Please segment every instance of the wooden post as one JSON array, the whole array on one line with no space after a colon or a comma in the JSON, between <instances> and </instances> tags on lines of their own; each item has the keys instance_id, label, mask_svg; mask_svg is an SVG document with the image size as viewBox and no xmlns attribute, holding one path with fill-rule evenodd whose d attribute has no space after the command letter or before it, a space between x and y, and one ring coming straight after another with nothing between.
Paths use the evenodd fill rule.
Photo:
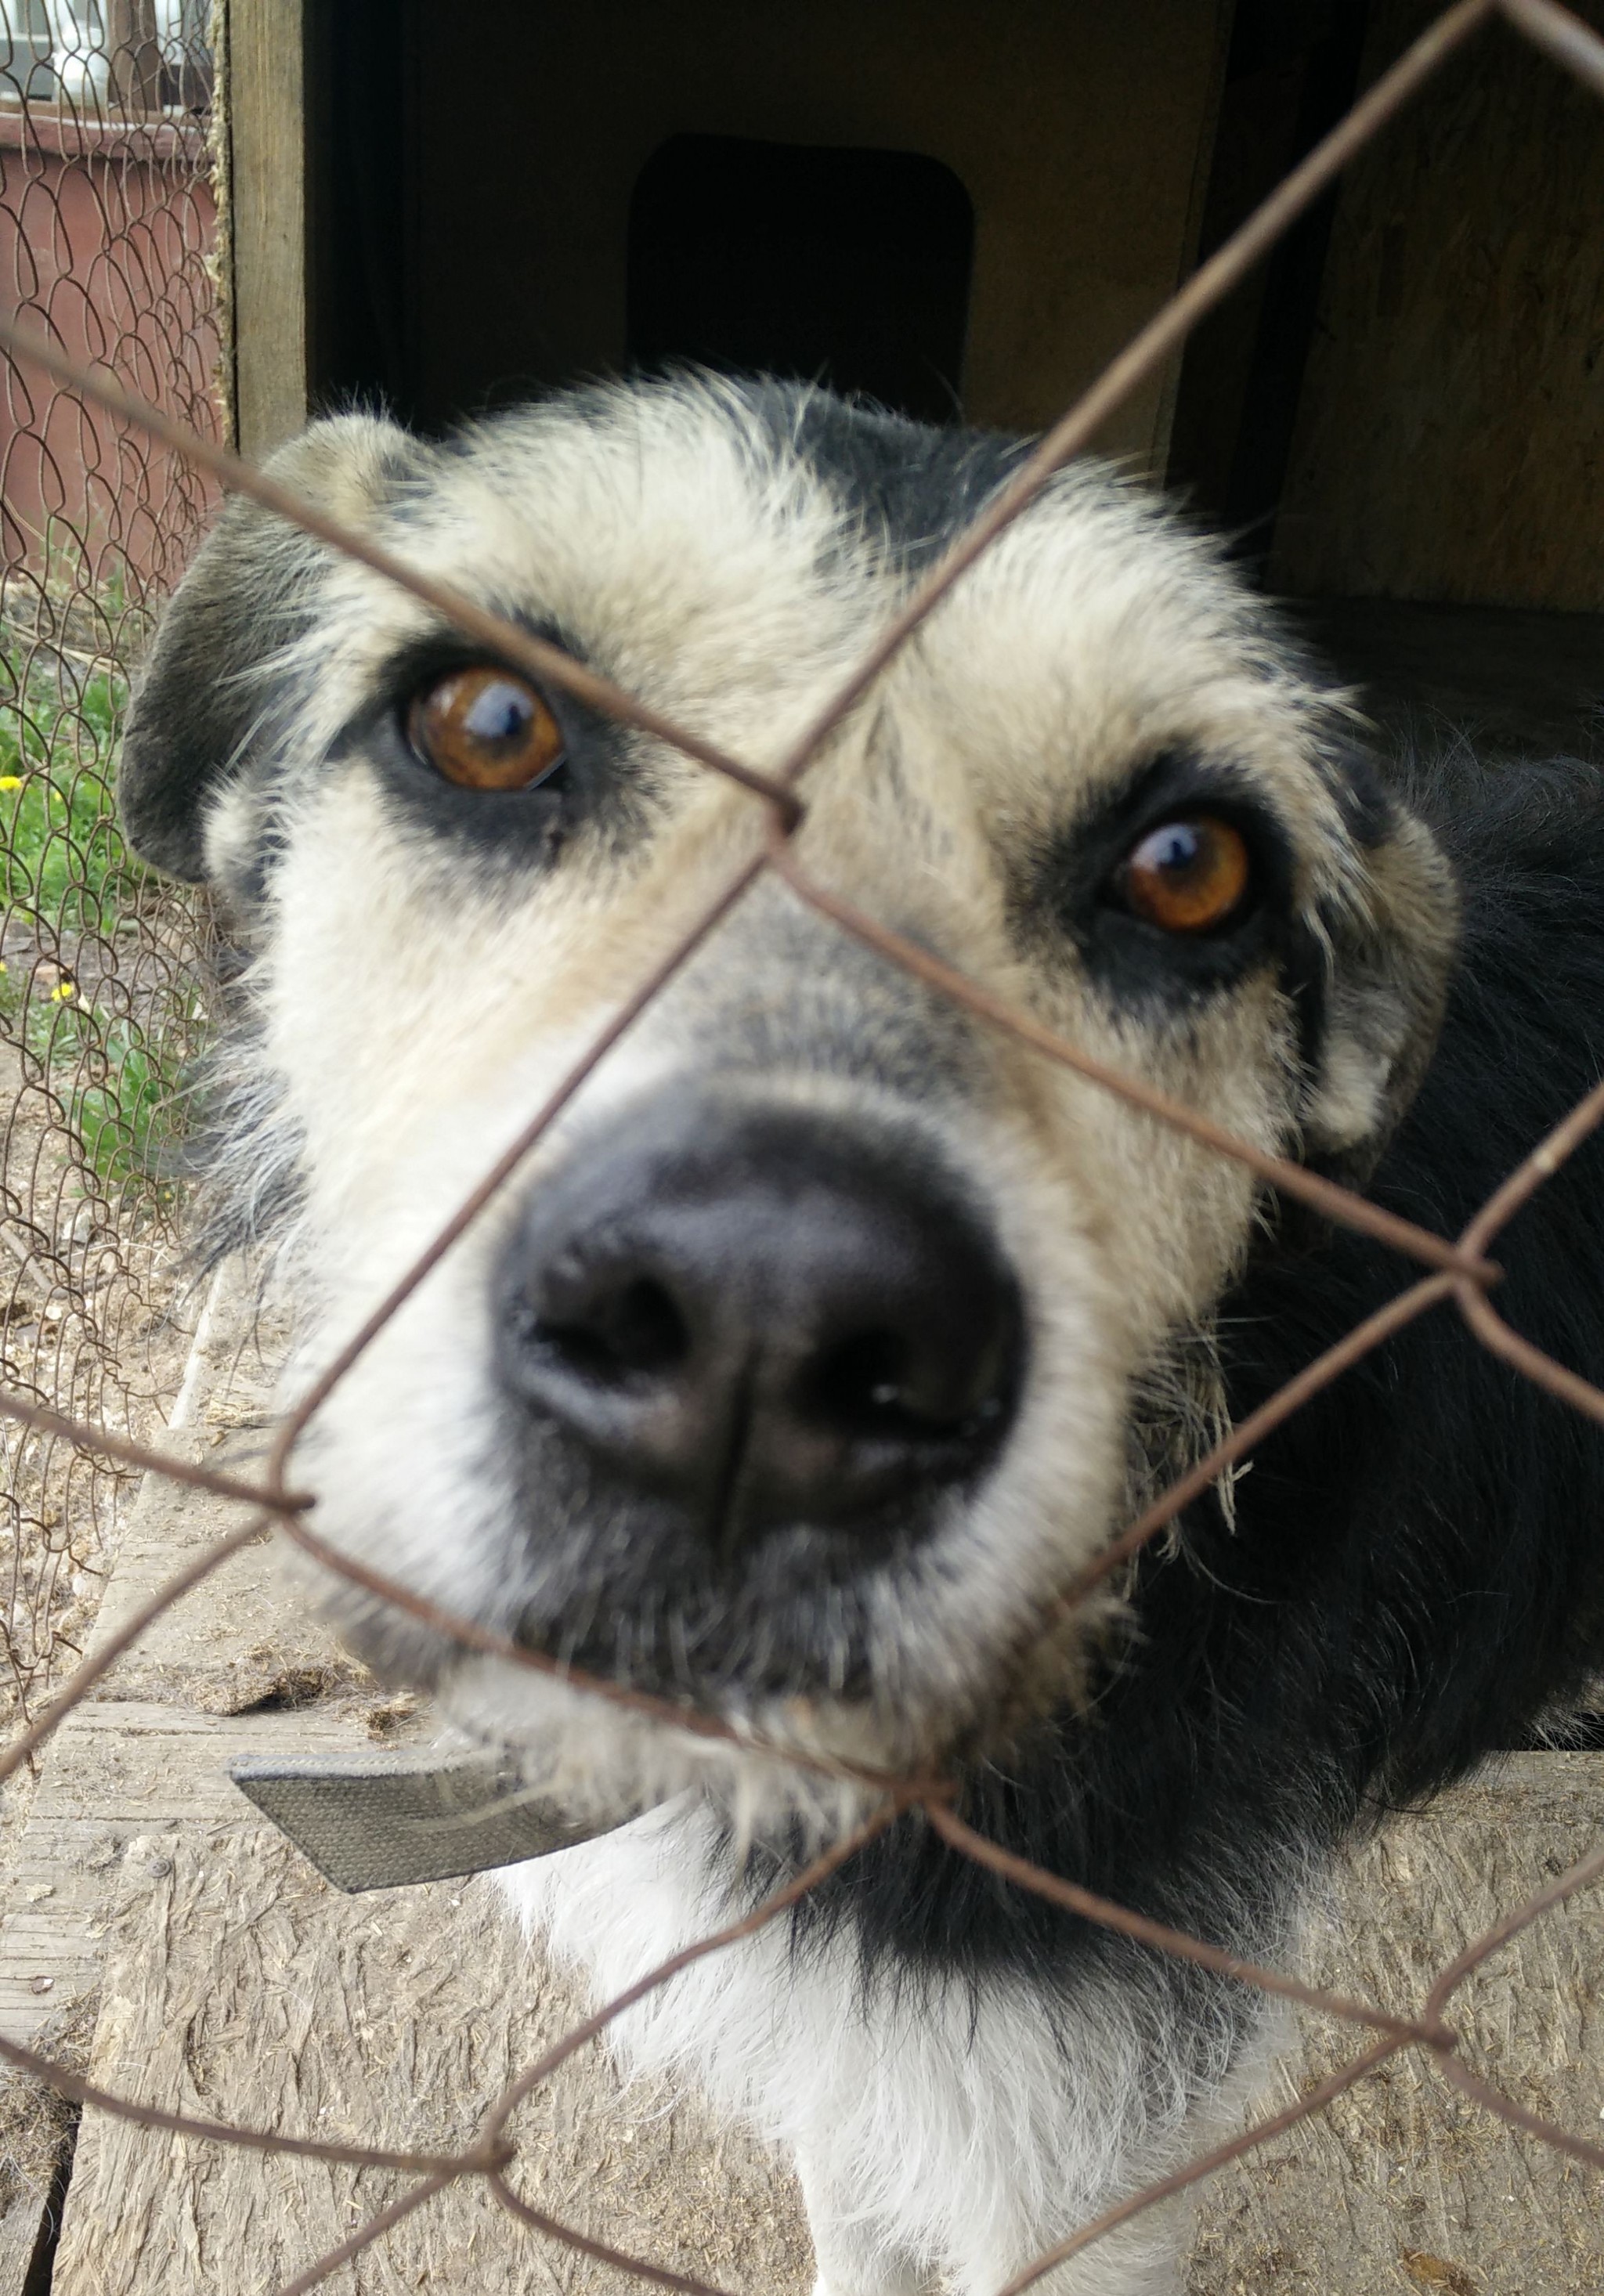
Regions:
<instances>
[{"instance_id":1,"label":"wooden post","mask_svg":"<svg viewBox=\"0 0 1604 2296\"><path fill-rule=\"evenodd\" d=\"M308 0L227 0L222 13L226 39L222 79L230 185L228 248L232 288L234 404L239 446L245 454L258 457L298 431L307 419L308 383L308 168L306 36Z\"/></svg>"}]
</instances>

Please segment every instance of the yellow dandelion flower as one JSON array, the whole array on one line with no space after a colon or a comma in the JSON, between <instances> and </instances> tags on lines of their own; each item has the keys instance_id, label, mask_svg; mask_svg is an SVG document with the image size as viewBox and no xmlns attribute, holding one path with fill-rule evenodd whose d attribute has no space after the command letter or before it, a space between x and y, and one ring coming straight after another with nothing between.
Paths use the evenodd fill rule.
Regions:
<instances>
[{"instance_id":1,"label":"yellow dandelion flower","mask_svg":"<svg viewBox=\"0 0 1604 2296\"><path fill-rule=\"evenodd\" d=\"M50 991L49 1001L59 1003L71 998L76 994L76 986L70 980L64 980Z\"/></svg>"},{"instance_id":2,"label":"yellow dandelion flower","mask_svg":"<svg viewBox=\"0 0 1604 2296\"><path fill-rule=\"evenodd\" d=\"M9 791L18 789L22 785L22 776L12 774L0 775L0 791Z\"/></svg>"}]
</instances>

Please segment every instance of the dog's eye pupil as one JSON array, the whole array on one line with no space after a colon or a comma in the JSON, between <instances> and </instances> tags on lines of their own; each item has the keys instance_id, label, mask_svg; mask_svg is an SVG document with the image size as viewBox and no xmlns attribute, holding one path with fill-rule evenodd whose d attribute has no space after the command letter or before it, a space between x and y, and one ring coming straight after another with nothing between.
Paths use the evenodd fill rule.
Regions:
<instances>
[{"instance_id":1,"label":"dog's eye pupil","mask_svg":"<svg viewBox=\"0 0 1604 2296\"><path fill-rule=\"evenodd\" d=\"M526 731L533 713L527 696L504 683L498 683L476 699L465 715L465 729L475 742L506 743L517 740Z\"/></svg>"},{"instance_id":2,"label":"dog's eye pupil","mask_svg":"<svg viewBox=\"0 0 1604 2296\"><path fill-rule=\"evenodd\" d=\"M1166 822L1148 832L1131 851L1116 876L1116 890L1123 905L1145 921L1172 933L1196 934L1221 928L1242 910L1250 891L1253 873L1251 857L1245 839L1231 824L1213 816L1203 816Z\"/></svg>"},{"instance_id":3,"label":"dog's eye pupil","mask_svg":"<svg viewBox=\"0 0 1604 2296\"><path fill-rule=\"evenodd\" d=\"M536 688L511 674L489 665L452 671L434 680L414 699L408 717L408 736L418 755L448 780L464 788L504 791L527 789L547 777L563 760L563 738L551 709Z\"/></svg>"}]
</instances>

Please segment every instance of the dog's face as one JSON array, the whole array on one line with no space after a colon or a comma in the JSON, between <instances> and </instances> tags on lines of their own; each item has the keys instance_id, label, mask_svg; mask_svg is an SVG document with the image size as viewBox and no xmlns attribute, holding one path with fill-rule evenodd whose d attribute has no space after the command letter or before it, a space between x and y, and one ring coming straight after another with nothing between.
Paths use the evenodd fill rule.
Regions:
<instances>
[{"instance_id":1,"label":"dog's face","mask_svg":"<svg viewBox=\"0 0 1604 2296\"><path fill-rule=\"evenodd\" d=\"M335 1389L297 1457L325 1536L456 1611L597 1672L874 1765L927 1764L1073 1685L1081 1625L1051 1629L1056 1595L1111 1537L1147 1480L1210 1439L1207 1332L1262 1211L1249 1175L918 985L769 881L753 890L600 1064L523 1166ZM134 841L160 864L223 885L259 949L247 1050L261 1128L235 1144L241 1185L290 1169L308 1372L355 1328L764 834L753 798L667 747L528 685L376 575L236 504L173 603L136 703L122 787ZM1452 887L1427 835L1370 780L1331 711L1209 549L1130 488L1076 469L1000 538L830 740L809 775L799 854L814 876L1079 1046L1265 1147L1364 1170L1428 1058L1454 935ZM333 511L745 760L769 765L829 694L929 556L1007 472L1009 448L852 412L815 394L686 383L558 401L430 447L366 418L322 424L280 458L280 473ZM550 1733L626 1797L645 1741L629 1723L348 1593L346 1629L382 1666L442 1684L465 1713L510 1738Z\"/></svg>"}]
</instances>

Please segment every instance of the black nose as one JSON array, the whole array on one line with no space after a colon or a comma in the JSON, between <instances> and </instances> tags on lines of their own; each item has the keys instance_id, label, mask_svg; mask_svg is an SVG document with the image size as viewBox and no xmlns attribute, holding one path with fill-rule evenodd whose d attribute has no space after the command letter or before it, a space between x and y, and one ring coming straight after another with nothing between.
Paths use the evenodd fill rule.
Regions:
<instances>
[{"instance_id":1,"label":"black nose","mask_svg":"<svg viewBox=\"0 0 1604 2296\"><path fill-rule=\"evenodd\" d=\"M646 1122L597 1160L577 1160L533 1198L510 1264L502 1328L503 1372L514 1392L578 1441L606 1480L674 1500L724 1549L785 1525L912 1528L913 1502L975 1476L1006 1432L1020 1377L1023 1321L1017 1287L996 1244L952 1184L897 1144L850 1137L843 1124L791 1111L735 1114L704 1105Z\"/></svg>"}]
</instances>

